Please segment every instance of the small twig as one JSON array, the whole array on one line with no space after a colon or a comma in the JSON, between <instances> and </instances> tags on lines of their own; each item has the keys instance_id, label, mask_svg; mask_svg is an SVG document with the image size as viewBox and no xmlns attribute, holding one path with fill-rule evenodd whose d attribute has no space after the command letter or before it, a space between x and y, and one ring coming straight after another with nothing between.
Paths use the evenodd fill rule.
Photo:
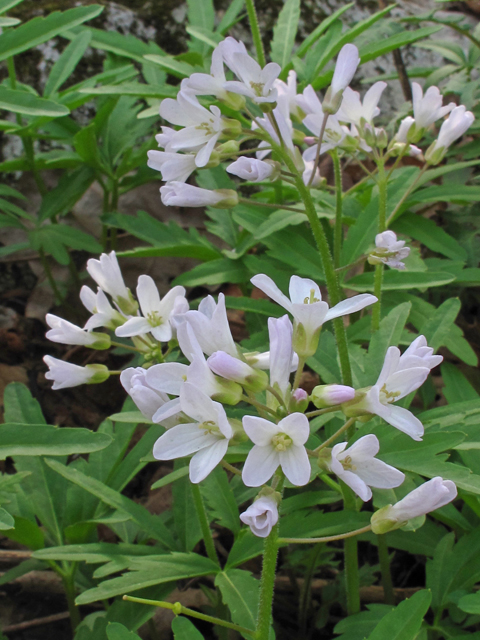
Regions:
<instances>
[{"instance_id":1,"label":"small twig","mask_svg":"<svg viewBox=\"0 0 480 640\"><path fill-rule=\"evenodd\" d=\"M2 631L4 633L10 633L20 631L34 627L48 624L63 620L68 619L70 615L68 611L67 611L47 616L30 620L20 623L9 625L3 628Z\"/></svg>"}]
</instances>

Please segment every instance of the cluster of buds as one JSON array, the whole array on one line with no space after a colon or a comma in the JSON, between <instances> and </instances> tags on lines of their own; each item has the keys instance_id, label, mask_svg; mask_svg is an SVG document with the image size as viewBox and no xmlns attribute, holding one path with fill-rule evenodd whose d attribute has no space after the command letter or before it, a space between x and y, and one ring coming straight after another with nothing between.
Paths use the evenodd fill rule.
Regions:
<instances>
[{"instance_id":1,"label":"cluster of buds","mask_svg":"<svg viewBox=\"0 0 480 640\"><path fill-rule=\"evenodd\" d=\"M342 411L346 416L365 417L375 414L418 441L423 436L423 426L411 412L394 404L422 384L431 370L443 358L434 355L423 336L419 336L402 355L396 347L389 348L377 383L368 389L357 389L339 384L320 385L309 395L290 380L292 375L307 356L316 350L322 325L329 320L361 309L376 302L374 295L360 295L343 301L331 309L322 298L318 285L313 280L291 276L289 298L264 274L253 276L252 282L288 311L294 322L286 315L268 320L269 350L263 353L246 352L234 341L229 325L223 293L216 302L210 295L202 300L197 310L190 310L183 287L174 287L161 299L151 277L139 276L136 300L125 284L114 252L88 262L87 269L99 286L97 294L84 286L80 297L92 315L83 329L55 316L46 316L50 329L47 335L52 341L102 350L114 344L109 333L93 331L100 327L123 338L130 337L135 350L145 357L145 367L125 368L120 374L121 383L147 420L163 425L166 431L154 444L153 455L160 461L190 456L189 475L192 483L199 483L223 461L230 446L247 441L251 443L241 474L245 486L261 488L257 499L240 517L258 537L266 537L278 520L278 504L282 496L267 482L281 472L293 486L305 486L312 478L311 458L319 455L307 449L310 427L308 407L311 402L321 411ZM322 448L324 468L347 484L365 502L372 497L372 488L395 488L402 484L405 474L375 458L381 446L376 436L370 433L348 446L347 442L338 443L331 449ZM46 355L47 378L53 380L55 389L102 382L112 373L104 365L92 364L81 367ZM410 509L418 511L418 502L414 496L376 513L371 523L375 530L382 531L404 525ZM228 416L224 405L234 405L248 401L255 410L259 407L261 415L245 415L241 421ZM440 480L447 490L428 503L432 509L455 496L454 484ZM170 360L177 346L189 364ZM165 362L165 342L170 356Z\"/></svg>"}]
</instances>

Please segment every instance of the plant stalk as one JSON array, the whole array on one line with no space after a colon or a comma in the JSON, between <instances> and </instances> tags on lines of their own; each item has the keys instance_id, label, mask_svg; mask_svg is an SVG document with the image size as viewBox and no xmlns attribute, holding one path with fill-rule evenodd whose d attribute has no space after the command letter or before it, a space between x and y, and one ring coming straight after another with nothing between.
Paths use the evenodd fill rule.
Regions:
<instances>
[{"instance_id":1,"label":"plant stalk","mask_svg":"<svg viewBox=\"0 0 480 640\"><path fill-rule=\"evenodd\" d=\"M342 214L343 204L342 179L342 173L340 159L336 148L332 150L331 155L333 160L335 180L336 210L334 236L334 265L335 269L339 269L341 264L341 255L343 236Z\"/></svg>"},{"instance_id":2,"label":"plant stalk","mask_svg":"<svg viewBox=\"0 0 480 640\"><path fill-rule=\"evenodd\" d=\"M245 0L246 7L249 19L252 36L256 51L257 57L258 62L261 67L264 67L266 63L266 59L260 32L259 27L257 15L255 7L254 0Z\"/></svg>"},{"instance_id":3,"label":"plant stalk","mask_svg":"<svg viewBox=\"0 0 480 640\"><path fill-rule=\"evenodd\" d=\"M293 544L311 544L324 543L336 541L341 540L347 540L353 537L367 532L371 530L371 524L364 527L344 534L341 534L332 536L313 538L278 538L278 544L290 543Z\"/></svg>"},{"instance_id":4,"label":"plant stalk","mask_svg":"<svg viewBox=\"0 0 480 640\"><path fill-rule=\"evenodd\" d=\"M386 604L395 605L395 599L392 579L390 567L390 560L388 552L388 545L386 539L386 534L377 535L378 547L378 552L381 570L382 582L384 593L384 599Z\"/></svg>"},{"instance_id":5,"label":"plant stalk","mask_svg":"<svg viewBox=\"0 0 480 640\"><path fill-rule=\"evenodd\" d=\"M379 192L379 206L378 233L383 233L386 229L386 216L387 194L387 179L385 173L385 168L383 158L380 158L377 163L378 171L378 177L377 181ZM381 317L381 301L383 277L384 266L382 262L381 264L376 265L374 281L374 294L378 300L372 307L372 322L371 327L373 333L379 329Z\"/></svg>"},{"instance_id":6,"label":"plant stalk","mask_svg":"<svg viewBox=\"0 0 480 640\"><path fill-rule=\"evenodd\" d=\"M274 587L278 549L278 533L279 527L278 523L273 527L269 536L265 539L262 572L260 586L259 604L256 631L255 636L256 640L268 640L271 622Z\"/></svg>"},{"instance_id":7,"label":"plant stalk","mask_svg":"<svg viewBox=\"0 0 480 640\"><path fill-rule=\"evenodd\" d=\"M360 591L359 580L358 557L358 546L356 538L351 537L345 538L344 547L344 562L345 578L347 601L347 615L354 615L360 611ZM348 510L355 511L355 497L351 489L343 483L341 483L344 497L344 507ZM370 530L370 525L362 530L358 530L356 534Z\"/></svg>"}]
</instances>

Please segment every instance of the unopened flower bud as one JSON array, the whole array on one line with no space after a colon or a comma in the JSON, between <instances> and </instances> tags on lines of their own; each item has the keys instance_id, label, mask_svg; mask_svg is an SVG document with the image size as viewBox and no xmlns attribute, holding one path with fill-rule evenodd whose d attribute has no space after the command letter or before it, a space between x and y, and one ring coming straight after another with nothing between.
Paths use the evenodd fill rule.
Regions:
<instances>
[{"instance_id":1,"label":"unopened flower bud","mask_svg":"<svg viewBox=\"0 0 480 640\"><path fill-rule=\"evenodd\" d=\"M265 371L255 369L246 363L222 351L217 351L210 356L207 360L209 367L215 374L232 381L237 382L247 389L256 392L264 391L268 385L268 376Z\"/></svg>"},{"instance_id":2,"label":"unopened flower bud","mask_svg":"<svg viewBox=\"0 0 480 640\"><path fill-rule=\"evenodd\" d=\"M378 149L383 149L387 148L388 144L388 136L386 132L383 128L380 128L376 130L376 145Z\"/></svg>"},{"instance_id":3,"label":"unopened flower bud","mask_svg":"<svg viewBox=\"0 0 480 640\"><path fill-rule=\"evenodd\" d=\"M243 394L243 389L238 383L226 379L216 378L217 387L217 391L212 395L212 399L222 404L235 405L239 403Z\"/></svg>"},{"instance_id":4,"label":"unopened flower bud","mask_svg":"<svg viewBox=\"0 0 480 640\"><path fill-rule=\"evenodd\" d=\"M263 496L261 491L251 506L243 513L240 516L241 521L249 526L253 534L259 537L266 538L270 533L272 529L278 522L278 503L280 496L274 495L278 492L271 493Z\"/></svg>"},{"instance_id":5,"label":"unopened flower bud","mask_svg":"<svg viewBox=\"0 0 480 640\"><path fill-rule=\"evenodd\" d=\"M355 391L354 398L342 404L341 409L347 417L358 417L363 416L370 413L367 408L364 402L367 393L371 387L367 387Z\"/></svg>"},{"instance_id":6,"label":"unopened flower bud","mask_svg":"<svg viewBox=\"0 0 480 640\"><path fill-rule=\"evenodd\" d=\"M372 125L367 122L363 128L363 136L366 143L371 147L377 146L377 138L375 129Z\"/></svg>"},{"instance_id":7,"label":"unopened flower bud","mask_svg":"<svg viewBox=\"0 0 480 640\"><path fill-rule=\"evenodd\" d=\"M230 445L233 446L240 444L247 441L248 437L244 431L242 421L237 419L229 418L229 422L233 430L234 435L230 440Z\"/></svg>"},{"instance_id":8,"label":"unopened flower bud","mask_svg":"<svg viewBox=\"0 0 480 640\"><path fill-rule=\"evenodd\" d=\"M294 128L293 131L292 137L294 144L299 145L303 145L301 144L305 143L306 138L305 134L301 131L299 130Z\"/></svg>"},{"instance_id":9,"label":"unopened flower bud","mask_svg":"<svg viewBox=\"0 0 480 640\"><path fill-rule=\"evenodd\" d=\"M257 105L262 109L262 112L267 114L272 112L277 106L277 102L263 102Z\"/></svg>"},{"instance_id":10,"label":"unopened flower bud","mask_svg":"<svg viewBox=\"0 0 480 640\"><path fill-rule=\"evenodd\" d=\"M327 385L319 385L314 388L310 399L317 408L324 408L338 405L351 400L355 397L355 390L351 387L343 385L333 384L329 384Z\"/></svg>"},{"instance_id":11,"label":"unopened flower bud","mask_svg":"<svg viewBox=\"0 0 480 640\"><path fill-rule=\"evenodd\" d=\"M319 468L322 472L331 472L330 465L332 448L325 448L321 449L318 453L317 463Z\"/></svg>"},{"instance_id":12,"label":"unopened flower bud","mask_svg":"<svg viewBox=\"0 0 480 640\"><path fill-rule=\"evenodd\" d=\"M221 157L217 149L214 149L211 154L207 163L205 166L206 170L207 169L213 168L218 167L221 161Z\"/></svg>"},{"instance_id":13,"label":"unopened flower bud","mask_svg":"<svg viewBox=\"0 0 480 640\"><path fill-rule=\"evenodd\" d=\"M223 118L222 121L223 126L222 131L223 136L234 139L238 138L241 133L242 126L239 120L227 118Z\"/></svg>"},{"instance_id":14,"label":"unopened flower bud","mask_svg":"<svg viewBox=\"0 0 480 640\"><path fill-rule=\"evenodd\" d=\"M44 361L50 369L45 375L45 378L53 381L52 389L56 390L66 388L77 386L84 384L94 384L103 382L110 376L110 372L106 366L99 364L86 365L85 367L80 366L57 359L51 356L45 356Z\"/></svg>"},{"instance_id":15,"label":"unopened flower bud","mask_svg":"<svg viewBox=\"0 0 480 640\"><path fill-rule=\"evenodd\" d=\"M309 401L307 392L304 389L298 388L292 393L289 405L289 411L293 413L293 412L297 412L304 413L308 407Z\"/></svg>"},{"instance_id":16,"label":"unopened flower bud","mask_svg":"<svg viewBox=\"0 0 480 640\"><path fill-rule=\"evenodd\" d=\"M224 95L221 96L221 101L229 107L236 111L240 111L244 110L246 104L246 100L244 96L227 91Z\"/></svg>"},{"instance_id":17,"label":"unopened flower bud","mask_svg":"<svg viewBox=\"0 0 480 640\"><path fill-rule=\"evenodd\" d=\"M231 157L237 155L239 150L240 145L237 140L229 140L221 144L216 147L216 150L220 155L222 159L226 159Z\"/></svg>"}]
</instances>

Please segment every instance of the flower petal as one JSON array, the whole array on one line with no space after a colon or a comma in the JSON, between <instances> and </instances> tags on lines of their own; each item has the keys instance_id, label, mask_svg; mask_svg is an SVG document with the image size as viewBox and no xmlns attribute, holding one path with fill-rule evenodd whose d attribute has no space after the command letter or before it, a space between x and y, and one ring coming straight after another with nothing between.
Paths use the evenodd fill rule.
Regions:
<instances>
[{"instance_id":1,"label":"flower petal","mask_svg":"<svg viewBox=\"0 0 480 640\"><path fill-rule=\"evenodd\" d=\"M280 425L278 425L266 419L254 416L244 416L242 421L244 429L247 435L254 444L263 447L270 445L272 438L281 431Z\"/></svg>"},{"instance_id":2,"label":"flower petal","mask_svg":"<svg viewBox=\"0 0 480 640\"><path fill-rule=\"evenodd\" d=\"M358 439L353 445L349 447L347 455L350 455L354 464L363 464L365 460L373 458L378 452L380 447L378 438L373 434L369 434Z\"/></svg>"},{"instance_id":3,"label":"flower petal","mask_svg":"<svg viewBox=\"0 0 480 640\"><path fill-rule=\"evenodd\" d=\"M292 305L291 301L281 291L270 277L264 274L259 274L250 279L253 285L261 290L269 296L273 300L288 311L291 311Z\"/></svg>"},{"instance_id":4,"label":"flower petal","mask_svg":"<svg viewBox=\"0 0 480 640\"><path fill-rule=\"evenodd\" d=\"M363 462L356 467L355 474L364 481L367 485L382 489L386 489L398 487L403 483L405 476L402 472L378 459L374 458Z\"/></svg>"},{"instance_id":5,"label":"flower petal","mask_svg":"<svg viewBox=\"0 0 480 640\"><path fill-rule=\"evenodd\" d=\"M143 314L146 317L153 312L160 312L160 295L153 279L147 275L141 275L138 279L138 283L136 291L138 300Z\"/></svg>"},{"instance_id":6,"label":"flower petal","mask_svg":"<svg viewBox=\"0 0 480 640\"><path fill-rule=\"evenodd\" d=\"M207 447L198 451L191 459L189 467L189 473L190 481L195 484L200 482L209 475L212 470L221 462L228 448L228 440L224 438L220 438L214 443Z\"/></svg>"},{"instance_id":7,"label":"flower petal","mask_svg":"<svg viewBox=\"0 0 480 640\"><path fill-rule=\"evenodd\" d=\"M382 416L387 422L396 428L410 436L417 441L421 441L424 433L424 428L422 423L408 410L399 406L394 405L390 405L391 412L388 416Z\"/></svg>"},{"instance_id":8,"label":"flower petal","mask_svg":"<svg viewBox=\"0 0 480 640\"><path fill-rule=\"evenodd\" d=\"M242 473L242 478L245 485L251 487L255 487L260 486L270 479L280 464L278 452L274 450L271 446L261 446L255 445L249 453L245 462Z\"/></svg>"},{"instance_id":9,"label":"flower petal","mask_svg":"<svg viewBox=\"0 0 480 640\"><path fill-rule=\"evenodd\" d=\"M149 333L151 329L151 325L149 323L146 318L140 317L133 317L126 321L122 326L116 328L115 333L118 337L131 337L139 335L143 335Z\"/></svg>"},{"instance_id":10,"label":"flower petal","mask_svg":"<svg viewBox=\"0 0 480 640\"><path fill-rule=\"evenodd\" d=\"M181 424L170 429L155 442L153 449L153 454L156 459L161 460L170 460L187 456L213 444L217 441L217 437L208 433L206 435L204 430L199 428L199 424Z\"/></svg>"},{"instance_id":11,"label":"flower petal","mask_svg":"<svg viewBox=\"0 0 480 640\"><path fill-rule=\"evenodd\" d=\"M180 395L180 401L182 410L184 413L200 423L206 421L211 421L216 424L217 422L217 412L215 408L214 403L209 396L204 393L194 385L186 381L183 386Z\"/></svg>"},{"instance_id":12,"label":"flower petal","mask_svg":"<svg viewBox=\"0 0 480 640\"><path fill-rule=\"evenodd\" d=\"M322 301L322 297L319 286L312 280L308 278L303 278L293 275L290 280L289 287L289 292L290 298L293 304L304 304L306 300L310 300L312 296L318 301Z\"/></svg>"},{"instance_id":13,"label":"flower petal","mask_svg":"<svg viewBox=\"0 0 480 640\"><path fill-rule=\"evenodd\" d=\"M307 417L303 413L296 412L287 416L280 421L277 426L277 432L283 432L292 438L294 445L299 446L305 444L310 434L309 422Z\"/></svg>"},{"instance_id":14,"label":"flower petal","mask_svg":"<svg viewBox=\"0 0 480 640\"><path fill-rule=\"evenodd\" d=\"M330 309L327 313L324 322L342 316L359 311L367 306L377 302L377 298L375 296L368 294L361 294L342 301Z\"/></svg>"},{"instance_id":15,"label":"flower petal","mask_svg":"<svg viewBox=\"0 0 480 640\"><path fill-rule=\"evenodd\" d=\"M177 363L162 363L149 368L146 373L146 378L148 385L157 390L166 393L179 396L182 385L185 381L188 369L188 365Z\"/></svg>"},{"instance_id":16,"label":"flower petal","mask_svg":"<svg viewBox=\"0 0 480 640\"><path fill-rule=\"evenodd\" d=\"M307 452L304 446L293 445L285 451L279 452L280 463L283 471L290 482L297 486L302 486L308 483L309 479L310 479L311 467Z\"/></svg>"},{"instance_id":17,"label":"flower petal","mask_svg":"<svg viewBox=\"0 0 480 640\"><path fill-rule=\"evenodd\" d=\"M342 481L346 483L361 499L365 502L371 499L372 495L372 491L367 485L357 474L350 471L344 471L344 473L340 476Z\"/></svg>"}]
</instances>

